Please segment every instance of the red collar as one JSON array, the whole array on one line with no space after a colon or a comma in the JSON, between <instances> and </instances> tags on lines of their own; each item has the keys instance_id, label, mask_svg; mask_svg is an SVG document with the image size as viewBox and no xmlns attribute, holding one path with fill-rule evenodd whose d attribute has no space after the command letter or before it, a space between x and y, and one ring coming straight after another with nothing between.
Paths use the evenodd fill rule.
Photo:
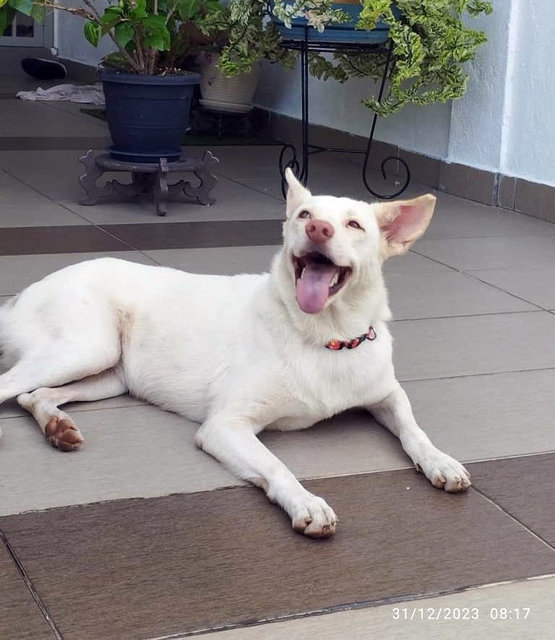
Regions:
<instances>
[{"instance_id":1,"label":"red collar","mask_svg":"<svg viewBox=\"0 0 555 640\"><path fill-rule=\"evenodd\" d=\"M366 333L352 340L348 341L330 340L324 347L330 350L342 350L343 348L352 349L357 347L366 340L372 341L376 339L377 336L374 327L370 326L369 331Z\"/></svg>"}]
</instances>

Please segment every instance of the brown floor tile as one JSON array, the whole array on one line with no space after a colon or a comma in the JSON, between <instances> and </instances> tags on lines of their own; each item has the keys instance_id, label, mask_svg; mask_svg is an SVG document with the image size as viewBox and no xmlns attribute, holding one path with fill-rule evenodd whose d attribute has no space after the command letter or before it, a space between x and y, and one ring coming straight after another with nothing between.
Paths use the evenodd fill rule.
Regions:
<instances>
[{"instance_id":1,"label":"brown floor tile","mask_svg":"<svg viewBox=\"0 0 555 640\"><path fill-rule=\"evenodd\" d=\"M162 249L215 247L226 246L251 246L281 244L281 238L282 220L277 220L235 221L214 221L138 224L104 225L101 228L137 249L151 250Z\"/></svg>"},{"instance_id":2,"label":"brown floor tile","mask_svg":"<svg viewBox=\"0 0 555 640\"><path fill-rule=\"evenodd\" d=\"M341 525L335 538L317 542L292 532L288 518L276 507L268 504L261 491L249 487L143 500L125 500L0 518L0 524L67 640L143 638L254 621L387 598L450 591L468 586L555 572L555 553L474 490L462 495L449 495L432 488L423 477L406 470L393 472L322 479L305 483L310 490L326 497L339 515Z\"/></svg>"},{"instance_id":3,"label":"brown floor tile","mask_svg":"<svg viewBox=\"0 0 555 640\"><path fill-rule=\"evenodd\" d=\"M479 490L509 513L515 518L551 545L555 546L555 513L552 487L555 486L555 453L544 454L488 461L468 465L474 485Z\"/></svg>"},{"instance_id":4,"label":"brown floor tile","mask_svg":"<svg viewBox=\"0 0 555 640\"><path fill-rule=\"evenodd\" d=\"M83 151L83 153L89 149L103 149L111 144L111 139L108 137L50 137L26 136L17 137L15 136L0 136L0 150L23 150L27 151L44 150L70 150Z\"/></svg>"},{"instance_id":5,"label":"brown floor tile","mask_svg":"<svg viewBox=\"0 0 555 640\"><path fill-rule=\"evenodd\" d=\"M0 229L0 255L18 255L91 252L118 251L128 251L129 247L98 228L91 226L82 226L25 227L7 228Z\"/></svg>"},{"instance_id":6,"label":"brown floor tile","mask_svg":"<svg viewBox=\"0 0 555 640\"><path fill-rule=\"evenodd\" d=\"M4 640L52 640L55 636L33 599L4 544L0 538L0 637Z\"/></svg>"}]
</instances>

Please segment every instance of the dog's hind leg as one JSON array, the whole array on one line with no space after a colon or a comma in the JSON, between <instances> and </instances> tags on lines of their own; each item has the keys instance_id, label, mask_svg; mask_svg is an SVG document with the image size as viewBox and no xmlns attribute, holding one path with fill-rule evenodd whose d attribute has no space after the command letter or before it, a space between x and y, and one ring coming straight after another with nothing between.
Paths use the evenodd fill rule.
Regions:
<instances>
[{"instance_id":1,"label":"dog's hind leg","mask_svg":"<svg viewBox=\"0 0 555 640\"><path fill-rule=\"evenodd\" d=\"M303 487L287 467L262 444L256 435L257 430L249 419L227 414L218 414L206 421L196 434L195 439L197 446L223 463L237 475L264 489L270 501L279 504L290 516L295 530L310 537L321 538L329 537L335 533L337 519L333 511L323 499L312 494Z\"/></svg>"},{"instance_id":2,"label":"dog's hind leg","mask_svg":"<svg viewBox=\"0 0 555 640\"><path fill-rule=\"evenodd\" d=\"M115 330L111 335L102 334L95 336L92 330L88 333L83 331L74 333L67 338L42 342L25 350L14 366L0 376L0 404L6 400L42 387L58 386L100 373L115 366L120 361L121 347L119 336Z\"/></svg>"},{"instance_id":3,"label":"dog's hind leg","mask_svg":"<svg viewBox=\"0 0 555 640\"><path fill-rule=\"evenodd\" d=\"M81 401L93 401L120 395L127 392L127 387L117 369L111 369L99 374L58 388L40 388L30 393L21 394L17 398L18 404L32 414L50 444L64 451L70 451L78 449L83 442L82 434L70 416L57 407L70 402Z\"/></svg>"}]
</instances>

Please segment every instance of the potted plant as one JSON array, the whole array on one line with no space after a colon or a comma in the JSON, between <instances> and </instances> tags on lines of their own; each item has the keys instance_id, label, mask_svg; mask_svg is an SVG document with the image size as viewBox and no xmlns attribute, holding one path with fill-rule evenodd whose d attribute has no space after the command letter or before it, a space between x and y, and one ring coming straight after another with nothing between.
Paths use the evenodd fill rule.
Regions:
<instances>
[{"instance_id":1,"label":"potted plant","mask_svg":"<svg viewBox=\"0 0 555 640\"><path fill-rule=\"evenodd\" d=\"M280 33L284 40L303 41L307 35L311 42L328 43L346 43L383 44L389 39L389 25L381 19L377 20L373 28L369 30L357 30L356 27L360 20L362 5L360 0L343 0L339 2L313 3L306 7L289 0L285 2L278 2L273 4L273 20L278 26Z\"/></svg>"},{"instance_id":2,"label":"potted plant","mask_svg":"<svg viewBox=\"0 0 555 640\"><path fill-rule=\"evenodd\" d=\"M376 0L361 0L359 17L354 27L358 30L383 32L383 25L387 26L392 45L389 73L389 91L387 97L380 102L373 96L362 102L380 116L390 116L409 103L422 105L459 98L466 92L467 78L463 65L475 57L477 48L486 41L486 35L467 26L465 18L492 13L492 2L479 0ZM382 77L388 56L387 50L376 53L335 52L332 60L316 52L310 53L310 71L313 76L323 79L334 78L342 83L351 77L369 77L377 80ZM345 12L345 6L337 5L329 0L273 0L272 13L288 27L294 27L294 19L305 19L309 26L314 28L314 38L335 24L353 22L353 11ZM241 2L258 2L262 0L233 0Z\"/></svg>"},{"instance_id":3,"label":"potted plant","mask_svg":"<svg viewBox=\"0 0 555 640\"><path fill-rule=\"evenodd\" d=\"M106 98L106 115L113 143L110 154L116 159L138 162L155 162L162 156L171 161L178 159L181 153L180 145L188 125L191 102L194 88L200 81L200 75L189 70L181 63L196 51L194 20L198 17L207 15L218 6L218 0L121 0L98 9L93 0L80 0L73 6L62 4L62 0L35 0L34 4L29 0L7 0L11 7L37 17L36 6L42 14L48 9L65 11L83 19L85 38L96 47L102 37L110 37L117 51L107 56L100 74Z\"/></svg>"},{"instance_id":4,"label":"potted plant","mask_svg":"<svg viewBox=\"0 0 555 640\"><path fill-rule=\"evenodd\" d=\"M268 10L265 2L254 2L247 4L232 0L222 3L212 12L205 14L197 19L196 25L209 41L204 47L200 59L202 104L210 109L244 112L252 108L252 100L258 80L261 59L266 59L272 62L278 62L286 68L293 68L295 60L294 54L282 47L279 30L271 20L267 20Z\"/></svg>"}]
</instances>

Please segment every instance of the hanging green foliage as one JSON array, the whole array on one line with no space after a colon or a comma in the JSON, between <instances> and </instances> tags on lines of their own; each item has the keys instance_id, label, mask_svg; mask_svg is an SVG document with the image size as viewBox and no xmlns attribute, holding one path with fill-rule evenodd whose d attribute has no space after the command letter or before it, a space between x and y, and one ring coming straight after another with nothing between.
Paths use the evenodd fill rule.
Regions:
<instances>
[{"instance_id":1,"label":"hanging green foliage","mask_svg":"<svg viewBox=\"0 0 555 640\"><path fill-rule=\"evenodd\" d=\"M201 50L220 51L219 68L228 76L250 70L254 63L264 58L290 69L295 63L295 53L281 46L281 37L274 20L278 19L288 27L294 18L305 18L310 28L320 32L330 25L347 20L348 15L329 0L110 0L108 6L100 0L82 0L66 4L67 0L0 0L0 34L18 11L41 20L46 10L64 10L84 19L84 35L95 47L104 36L110 37L118 51L108 57L108 62L134 72L150 74L176 72ZM362 101L365 105L381 116L389 116L408 104L424 105L459 98L465 93L468 78L463 66L475 57L478 47L487 40L485 34L468 26L472 17L491 13L493 3L483 0L361 0L362 7L357 29L372 30L380 20L389 24L392 53L388 76L389 84L385 99L380 104L374 96ZM383 47L377 54L339 52L327 57L312 51L308 59L311 75L324 80L331 78L344 82L353 77L369 77L377 80L383 76L387 53Z\"/></svg>"},{"instance_id":2,"label":"hanging green foliage","mask_svg":"<svg viewBox=\"0 0 555 640\"><path fill-rule=\"evenodd\" d=\"M485 34L467 26L467 16L492 13L491 2L476 0L397 0L394 5L388 0L364 0L358 28L368 30L374 28L378 20L383 20L390 25L390 35L393 45L389 76L389 90L384 100L379 104L375 96L362 100L365 105L383 117L397 113L405 104L425 105L437 102L443 102L462 97L466 90L468 78L463 65L474 58L478 47L487 40ZM333 62L321 56L315 55L311 67L311 74L324 79L332 77L341 82L351 77L370 77L377 80L382 77L387 57L386 52L376 55L356 55L345 53L335 53Z\"/></svg>"}]
</instances>

